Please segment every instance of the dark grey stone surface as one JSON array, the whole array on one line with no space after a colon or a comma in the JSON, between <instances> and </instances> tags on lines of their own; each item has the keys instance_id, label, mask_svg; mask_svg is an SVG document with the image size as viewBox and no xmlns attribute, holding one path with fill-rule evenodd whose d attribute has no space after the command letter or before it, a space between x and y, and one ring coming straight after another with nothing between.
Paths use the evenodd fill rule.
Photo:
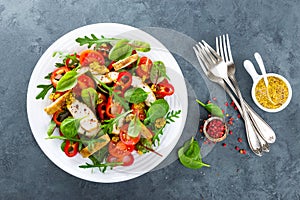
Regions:
<instances>
[{"instance_id":1,"label":"dark grey stone surface","mask_svg":"<svg viewBox=\"0 0 300 200\"><path fill-rule=\"evenodd\" d=\"M18 0L8 1L0 0L0 57L1 63L0 94L0 135L1 139L0 158L0 199L169 199L300 199L300 161L299 106L300 72L299 68L300 54L300 26L300 4L299 0L265 1L260 0L246 1L232 0L224 1L209 1L187 0L161 1L157 0L147 1L127 1L56 0L52 1L32 0ZM245 142L239 144L236 140L238 134L246 141L242 122L237 120L233 128L235 134L226 140L227 147L218 144L209 155L204 158L205 162L210 163L212 167L195 170L186 169L177 161L167 167L126 182L111 184L91 183L71 176L54 165L43 153L33 138L27 119L26 108L26 99L27 87L32 70L42 54L54 41L67 32L84 25L103 22L113 22L126 24L141 28L146 27L161 27L176 30L196 40L203 39L214 45L214 38L220 34L229 33L231 37L232 50L238 69L236 74L245 98L277 132L277 140L269 153L260 158L250 152ZM289 106L281 112L272 114L261 111L254 104L250 95L252 81L242 66L243 60L248 59L254 61L253 54L257 51L261 53L269 72L276 72L286 77L291 83L293 90L293 98ZM197 97L201 99L209 99L207 88L201 85L202 78L187 70L183 73L189 75L187 79L193 85ZM234 145L239 145L249 151L247 155L240 155L234 149ZM179 64L188 70L189 64L178 58ZM207 115L202 109L202 118Z\"/></svg>"}]
</instances>

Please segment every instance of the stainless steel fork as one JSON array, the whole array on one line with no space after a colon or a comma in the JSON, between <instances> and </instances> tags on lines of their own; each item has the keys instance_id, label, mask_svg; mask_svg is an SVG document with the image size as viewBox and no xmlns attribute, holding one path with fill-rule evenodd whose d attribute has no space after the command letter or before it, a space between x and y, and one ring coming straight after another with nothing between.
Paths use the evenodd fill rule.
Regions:
<instances>
[{"instance_id":1,"label":"stainless steel fork","mask_svg":"<svg viewBox=\"0 0 300 200\"><path fill-rule=\"evenodd\" d=\"M227 33L225 38L225 35L217 37L216 38L216 48L217 52L223 59L227 65L228 75L231 81L235 84L237 84L237 81L235 77L235 73L236 69L232 56L229 38L228 34ZM243 99L246 110L247 111L249 116L253 122L258 131L260 135L266 142L270 143L274 143L276 139L276 137L275 133L271 127L250 107L245 100L244 101ZM231 88L234 92L233 88Z\"/></svg>"},{"instance_id":2,"label":"stainless steel fork","mask_svg":"<svg viewBox=\"0 0 300 200\"><path fill-rule=\"evenodd\" d=\"M225 83L230 82L228 77L227 76L227 66L220 56L213 50L213 52L211 46L210 48L205 42L205 48L203 44L199 43L194 49L197 56L202 67L203 69L205 66L206 74L210 73L210 77L209 77L212 81L212 77L216 77L220 79L225 80ZM243 105L241 103L241 108L245 123L247 139L250 147L253 152L257 155L261 156L262 154L262 149L260 140L258 138L258 134L256 134L256 130L252 125L250 120L247 114L243 114L245 109ZM218 81L221 86L222 82ZM214 76L211 75L212 73Z\"/></svg>"}]
</instances>

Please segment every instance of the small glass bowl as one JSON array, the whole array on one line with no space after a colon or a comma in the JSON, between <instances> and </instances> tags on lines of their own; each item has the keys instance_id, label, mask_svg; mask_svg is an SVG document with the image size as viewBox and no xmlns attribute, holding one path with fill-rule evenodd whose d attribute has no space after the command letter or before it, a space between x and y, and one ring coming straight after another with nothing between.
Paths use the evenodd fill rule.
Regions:
<instances>
[{"instance_id":1,"label":"small glass bowl","mask_svg":"<svg viewBox=\"0 0 300 200\"><path fill-rule=\"evenodd\" d=\"M203 127L203 131L206 138L213 142L220 142L224 140L227 136L229 130L227 125L224 119L219 117L210 117L210 118L206 120ZM215 138L208 134L207 132L207 128L210 122L214 120L218 120L222 122L222 123L225 127L224 133L222 137Z\"/></svg>"}]
</instances>

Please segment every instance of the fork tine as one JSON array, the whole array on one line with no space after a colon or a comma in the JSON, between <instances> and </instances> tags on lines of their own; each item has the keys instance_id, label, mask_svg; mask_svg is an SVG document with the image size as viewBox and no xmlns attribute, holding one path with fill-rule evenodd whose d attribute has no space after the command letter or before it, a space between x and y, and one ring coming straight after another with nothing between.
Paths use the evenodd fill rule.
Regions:
<instances>
[{"instance_id":1,"label":"fork tine","mask_svg":"<svg viewBox=\"0 0 300 200\"><path fill-rule=\"evenodd\" d=\"M203 44L199 42L200 43L198 43L201 49L200 50L201 53L207 62L209 66L210 65L211 66L215 64L215 60L209 52L203 45Z\"/></svg>"},{"instance_id":2,"label":"fork tine","mask_svg":"<svg viewBox=\"0 0 300 200\"><path fill-rule=\"evenodd\" d=\"M221 58L219 54L209 45L203 40L201 41L204 43L205 47L209 49L209 50L216 58L218 60Z\"/></svg>"},{"instance_id":3,"label":"fork tine","mask_svg":"<svg viewBox=\"0 0 300 200\"><path fill-rule=\"evenodd\" d=\"M218 37L216 37L216 50L218 55L220 55L219 46L218 41Z\"/></svg>"},{"instance_id":4,"label":"fork tine","mask_svg":"<svg viewBox=\"0 0 300 200\"><path fill-rule=\"evenodd\" d=\"M205 54L206 59L209 60L209 61L211 64L212 65L216 64L217 60L211 53L208 48L204 46L201 44L199 45L201 46L204 56Z\"/></svg>"},{"instance_id":5,"label":"fork tine","mask_svg":"<svg viewBox=\"0 0 300 200\"><path fill-rule=\"evenodd\" d=\"M201 60L201 55L200 54L194 46L193 48L194 50L197 58L202 69L205 74L206 75L207 75L207 71L206 67L203 63L202 58Z\"/></svg>"},{"instance_id":6,"label":"fork tine","mask_svg":"<svg viewBox=\"0 0 300 200\"><path fill-rule=\"evenodd\" d=\"M223 49L222 40L221 36L219 36L220 50L220 55L224 61L224 56Z\"/></svg>"},{"instance_id":7,"label":"fork tine","mask_svg":"<svg viewBox=\"0 0 300 200\"><path fill-rule=\"evenodd\" d=\"M225 62L228 62L227 46L226 43L225 35L223 35L223 46L224 54L224 58L223 58Z\"/></svg>"},{"instance_id":8,"label":"fork tine","mask_svg":"<svg viewBox=\"0 0 300 200\"><path fill-rule=\"evenodd\" d=\"M228 34L226 34L227 44L227 46L229 58L230 61L233 61L231 50L229 38Z\"/></svg>"}]
</instances>

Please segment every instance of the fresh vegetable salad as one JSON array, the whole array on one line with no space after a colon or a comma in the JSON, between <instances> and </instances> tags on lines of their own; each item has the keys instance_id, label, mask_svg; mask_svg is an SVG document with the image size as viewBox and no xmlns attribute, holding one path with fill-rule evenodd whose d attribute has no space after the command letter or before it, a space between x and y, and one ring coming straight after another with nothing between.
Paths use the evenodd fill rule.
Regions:
<instances>
[{"instance_id":1,"label":"fresh vegetable salad","mask_svg":"<svg viewBox=\"0 0 300 200\"><path fill-rule=\"evenodd\" d=\"M181 110L170 110L168 102L163 98L173 95L174 89L166 72L166 67L162 61L152 60L146 56L140 56L138 52L149 52L151 49L149 44L145 42L127 39L109 38L102 36L98 38L93 34L89 37L77 38L78 45L86 45L87 49L80 52L74 52L70 54L56 51L53 56L59 56L62 60L54 66L57 67L44 78L49 80L49 85L37 85L42 89L35 99L44 99L47 95L52 100L51 104L44 108L45 112L52 117L47 131L48 139L57 139L62 140L61 149L67 157L72 157L79 154L84 158L88 158L92 161L78 167L85 168L98 167L103 173L107 167L122 166L131 166L134 162L133 153L144 154L150 152L162 156L154 150L160 143L160 137L166 124L170 123L180 116Z\"/></svg>"}]
</instances>

